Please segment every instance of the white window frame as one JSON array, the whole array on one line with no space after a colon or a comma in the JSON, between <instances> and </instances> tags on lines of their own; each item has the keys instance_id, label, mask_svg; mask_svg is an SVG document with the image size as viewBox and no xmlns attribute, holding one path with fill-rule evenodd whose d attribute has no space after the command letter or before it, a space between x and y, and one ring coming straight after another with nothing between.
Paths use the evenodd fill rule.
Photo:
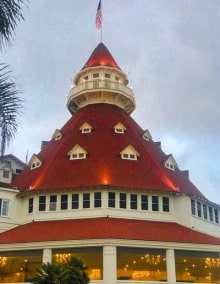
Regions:
<instances>
[{"instance_id":1,"label":"white window frame","mask_svg":"<svg viewBox=\"0 0 220 284\"><path fill-rule=\"evenodd\" d=\"M137 160L137 155L136 155L132 153L123 153L121 156L122 159L131 160Z\"/></svg>"},{"instance_id":2,"label":"white window frame","mask_svg":"<svg viewBox=\"0 0 220 284\"><path fill-rule=\"evenodd\" d=\"M57 134L55 137L55 141L56 141L62 138L62 135L61 134Z\"/></svg>"},{"instance_id":3,"label":"white window frame","mask_svg":"<svg viewBox=\"0 0 220 284\"><path fill-rule=\"evenodd\" d=\"M41 162L38 161L31 164L31 170L37 168L41 166Z\"/></svg>"},{"instance_id":4,"label":"white window frame","mask_svg":"<svg viewBox=\"0 0 220 284\"><path fill-rule=\"evenodd\" d=\"M3 217L8 217L9 215L9 206L10 200L6 199L1 199L1 207L0 216Z\"/></svg>"},{"instance_id":5,"label":"white window frame","mask_svg":"<svg viewBox=\"0 0 220 284\"><path fill-rule=\"evenodd\" d=\"M175 167L173 163L167 162L165 162L165 167L173 171L175 171Z\"/></svg>"},{"instance_id":6,"label":"white window frame","mask_svg":"<svg viewBox=\"0 0 220 284\"><path fill-rule=\"evenodd\" d=\"M125 129L119 128L115 128L115 133L124 134L125 133Z\"/></svg>"},{"instance_id":7,"label":"white window frame","mask_svg":"<svg viewBox=\"0 0 220 284\"><path fill-rule=\"evenodd\" d=\"M86 153L82 152L77 152L79 153L72 153L70 157L71 160L82 159L86 159Z\"/></svg>"},{"instance_id":8,"label":"white window frame","mask_svg":"<svg viewBox=\"0 0 220 284\"><path fill-rule=\"evenodd\" d=\"M91 133L92 129L87 127L88 128L83 128L82 131L82 133Z\"/></svg>"},{"instance_id":9,"label":"white window frame","mask_svg":"<svg viewBox=\"0 0 220 284\"><path fill-rule=\"evenodd\" d=\"M10 171L7 169L3 169L3 171L2 175L4 179L9 179L10 177ZM5 175L6 175L6 176L5 177Z\"/></svg>"}]
</instances>

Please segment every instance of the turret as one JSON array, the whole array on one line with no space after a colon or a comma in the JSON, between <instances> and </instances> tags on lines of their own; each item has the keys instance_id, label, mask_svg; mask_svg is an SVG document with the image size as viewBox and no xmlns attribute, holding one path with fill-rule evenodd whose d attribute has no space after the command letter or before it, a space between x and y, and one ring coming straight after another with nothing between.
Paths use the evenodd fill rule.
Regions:
<instances>
[{"instance_id":1,"label":"turret","mask_svg":"<svg viewBox=\"0 0 220 284\"><path fill-rule=\"evenodd\" d=\"M108 50L103 43L100 43L95 49L86 63L79 73L75 76L74 81L74 86L72 86L69 92L67 102L67 106L72 115L79 109L91 104L103 103L115 105L123 109L130 114L135 108L135 102L134 93L132 89L128 86L129 81L127 76L120 68Z\"/></svg>"}]
</instances>

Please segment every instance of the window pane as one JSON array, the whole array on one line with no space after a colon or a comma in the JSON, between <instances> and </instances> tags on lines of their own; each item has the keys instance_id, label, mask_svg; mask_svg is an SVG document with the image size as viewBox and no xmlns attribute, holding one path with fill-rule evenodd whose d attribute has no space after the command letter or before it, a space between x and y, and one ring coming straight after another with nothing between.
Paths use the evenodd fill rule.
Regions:
<instances>
[{"instance_id":1,"label":"window pane","mask_svg":"<svg viewBox=\"0 0 220 284\"><path fill-rule=\"evenodd\" d=\"M131 194L130 197L130 208L133 209L137 209L137 195L135 194Z\"/></svg>"},{"instance_id":2,"label":"window pane","mask_svg":"<svg viewBox=\"0 0 220 284\"><path fill-rule=\"evenodd\" d=\"M33 211L33 200L35 199L31 198L29 200L28 213L32 213Z\"/></svg>"},{"instance_id":3,"label":"window pane","mask_svg":"<svg viewBox=\"0 0 220 284\"><path fill-rule=\"evenodd\" d=\"M165 250L153 249L142 248L138 248L118 247L117 250L117 279L120 280L144 281L161 281L163 282L167 280L166 263Z\"/></svg>"},{"instance_id":4,"label":"window pane","mask_svg":"<svg viewBox=\"0 0 220 284\"><path fill-rule=\"evenodd\" d=\"M194 216L196 214L195 205L195 200L192 199L191 202L191 211Z\"/></svg>"},{"instance_id":5,"label":"window pane","mask_svg":"<svg viewBox=\"0 0 220 284\"><path fill-rule=\"evenodd\" d=\"M209 207L209 217L210 221L213 221L213 209L210 205Z\"/></svg>"},{"instance_id":6,"label":"window pane","mask_svg":"<svg viewBox=\"0 0 220 284\"><path fill-rule=\"evenodd\" d=\"M0 281L2 283L10 283L29 282L28 279L32 278L36 273L38 268L39 268L42 263L42 259L43 251L41 250L30 250L30 249L26 251L16 251L4 252L0 252L1 262L0 268L1 266Z\"/></svg>"},{"instance_id":7,"label":"window pane","mask_svg":"<svg viewBox=\"0 0 220 284\"><path fill-rule=\"evenodd\" d=\"M108 195L108 207L115 208L115 193L113 192L109 192Z\"/></svg>"},{"instance_id":8,"label":"window pane","mask_svg":"<svg viewBox=\"0 0 220 284\"><path fill-rule=\"evenodd\" d=\"M57 196L55 195L51 195L50 198L49 210L52 211L56 211Z\"/></svg>"},{"instance_id":9,"label":"window pane","mask_svg":"<svg viewBox=\"0 0 220 284\"><path fill-rule=\"evenodd\" d=\"M3 170L3 177L5 178L9 178L9 176L10 172L7 170Z\"/></svg>"},{"instance_id":10,"label":"window pane","mask_svg":"<svg viewBox=\"0 0 220 284\"><path fill-rule=\"evenodd\" d=\"M68 209L68 195L64 194L66 195L61 195L61 210L65 210Z\"/></svg>"},{"instance_id":11,"label":"window pane","mask_svg":"<svg viewBox=\"0 0 220 284\"><path fill-rule=\"evenodd\" d=\"M216 209L214 209L215 223L219 223L219 219L218 210Z\"/></svg>"},{"instance_id":12,"label":"window pane","mask_svg":"<svg viewBox=\"0 0 220 284\"><path fill-rule=\"evenodd\" d=\"M141 210L148 210L148 196L146 195L141 195Z\"/></svg>"},{"instance_id":13,"label":"window pane","mask_svg":"<svg viewBox=\"0 0 220 284\"><path fill-rule=\"evenodd\" d=\"M85 248L74 248L54 249L52 252L52 262L55 263L63 263L67 261L65 260L71 257L71 256L80 258L84 260L86 265L88 268L88 273L90 280L102 280L103 278L103 251L102 247L87 247Z\"/></svg>"},{"instance_id":14,"label":"window pane","mask_svg":"<svg viewBox=\"0 0 220 284\"><path fill-rule=\"evenodd\" d=\"M208 217L207 207L204 203L203 206L203 213L204 219L207 219Z\"/></svg>"},{"instance_id":15,"label":"window pane","mask_svg":"<svg viewBox=\"0 0 220 284\"><path fill-rule=\"evenodd\" d=\"M3 198L2 202L2 206L1 215L5 217L7 217L9 214L9 200L4 200Z\"/></svg>"},{"instance_id":16,"label":"window pane","mask_svg":"<svg viewBox=\"0 0 220 284\"><path fill-rule=\"evenodd\" d=\"M46 209L46 196L40 196L39 199L39 211L45 211Z\"/></svg>"},{"instance_id":17,"label":"window pane","mask_svg":"<svg viewBox=\"0 0 220 284\"><path fill-rule=\"evenodd\" d=\"M88 193L84 193L83 196L83 208L90 208L90 194Z\"/></svg>"},{"instance_id":18,"label":"window pane","mask_svg":"<svg viewBox=\"0 0 220 284\"><path fill-rule=\"evenodd\" d=\"M219 283L220 279L220 271L219 266L220 262L219 253L209 252L187 251L181 251L177 250L175 253L176 270L177 282L184 282L207 283Z\"/></svg>"},{"instance_id":19,"label":"window pane","mask_svg":"<svg viewBox=\"0 0 220 284\"><path fill-rule=\"evenodd\" d=\"M101 193L102 192L95 192L94 195L94 207L97 208L101 207L102 206Z\"/></svg>"},{"instance_id":20,"label":"window pane","mask_svg":"<svg viewBox=\"0 0 220 284\"><path fill-rule=\"evenodd\" d=\"M169 198L168 197L164 197L162 198L163 202L163 211L165 212L169 212L170 211L169 204Z\"/></svg>"},{"instance_id":21,"label":"window pane","mask_svg":"<svg viewBox=\"0 0 220 284\"><path fill-rule=\"evenodd\" d=\"M124 193L120 193L120 205L119 203L120 207L120 208L124 208L125 210L126 206L126 194Z\"/></svg>"},{"instance_id":22,"label":"window pane","mask_svg":"<svg viewBox=\"0 0 220 284\"><path fill-rule=\"evenodd\" d=\"M152 196L152 211L159 211L159 200L158 196Z\"/></svg>"},{"instance_id":23,"label":"window pane","mask_svg":"<svg viewBox=\"0 0 220 284\"><path fill-rule=\"evenodd\" d=\"M79 207L79 194L72 194L72 209L78 209Z\"/></svg>"},{"instance_id":24,"label":"window pane","mask_svg":"<svg viewBox=\"0 0 220 284\"><path fill-rule=\"evenodd\" d=\"M198 217L201 217L202 216L201 207L201 203L199 202L197 202L197 213Z\"/></svg>"}]
</instances>

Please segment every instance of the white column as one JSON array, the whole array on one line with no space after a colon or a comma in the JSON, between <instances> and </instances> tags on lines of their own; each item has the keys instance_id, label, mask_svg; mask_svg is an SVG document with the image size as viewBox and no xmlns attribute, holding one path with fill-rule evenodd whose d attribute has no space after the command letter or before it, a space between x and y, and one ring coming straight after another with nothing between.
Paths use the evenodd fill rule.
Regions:
<instances>
[{"instance_id":1,"label":"white column","mask_svg":"<svg viewBox=\"0 0 220 284\"><path fill-rule=\"evenodd\" d=\"M117 267L117 263L116 265L117 260L117 256L116 247L114 246L104 246L103 251L103 276L104 284L114 284L116 283Z\"/></svg>"},{"instance_id":2,"label":"white column","mask_svg":"<svg viewBox=\"0 0 220 284\"><path fill-rule=\"evenodd\" d=\"M50 249L44 249L43 252L43 263L51 263L52 261L52 250Z\"/></svg>"},{"instance_id":3,"label":"white column","mask_svg":"<svg viewBox=\"0 0 220 284\"><path fill-rule=\"evenodd\" d=\"M174 250L172 249L167 249L166 252L166 257L167 273L167 281L169 284L173 284L176 283L176 276L175 261L175 257Z\"/></svg>"}]
</instances>

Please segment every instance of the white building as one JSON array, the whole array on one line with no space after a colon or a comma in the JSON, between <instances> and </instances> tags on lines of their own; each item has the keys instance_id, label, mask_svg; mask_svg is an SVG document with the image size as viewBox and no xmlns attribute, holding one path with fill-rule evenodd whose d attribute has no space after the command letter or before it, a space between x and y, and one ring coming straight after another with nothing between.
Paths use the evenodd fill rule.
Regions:
<instances>
[{"instance_id":1,"label":"white building","mask_svg":"<svg viewBox=\"0 0 220 284\"><path fill-rule=\"evenodd\" d=\"M68 95L67 106L72 116L60 130L55 127L50 141L44 143L40 152L33 155L28 164L19 176L12 181L10 189L0 188L0 283L27 282L41 262L61 262L71 255L75 255L84 259L89 269L89 275L93 284L167 283L220 283L220 205L210 202L189 179L187 171L180 170L172 154L167 155L162 151L160 143L154 141L149 130L142 130L130 115L135 108L135 100L133 90L129 87L127 76L120 68L104 44L100 43L95 49L86 63L74 79L74 84Z\"/></svg>"}]
</instances>

